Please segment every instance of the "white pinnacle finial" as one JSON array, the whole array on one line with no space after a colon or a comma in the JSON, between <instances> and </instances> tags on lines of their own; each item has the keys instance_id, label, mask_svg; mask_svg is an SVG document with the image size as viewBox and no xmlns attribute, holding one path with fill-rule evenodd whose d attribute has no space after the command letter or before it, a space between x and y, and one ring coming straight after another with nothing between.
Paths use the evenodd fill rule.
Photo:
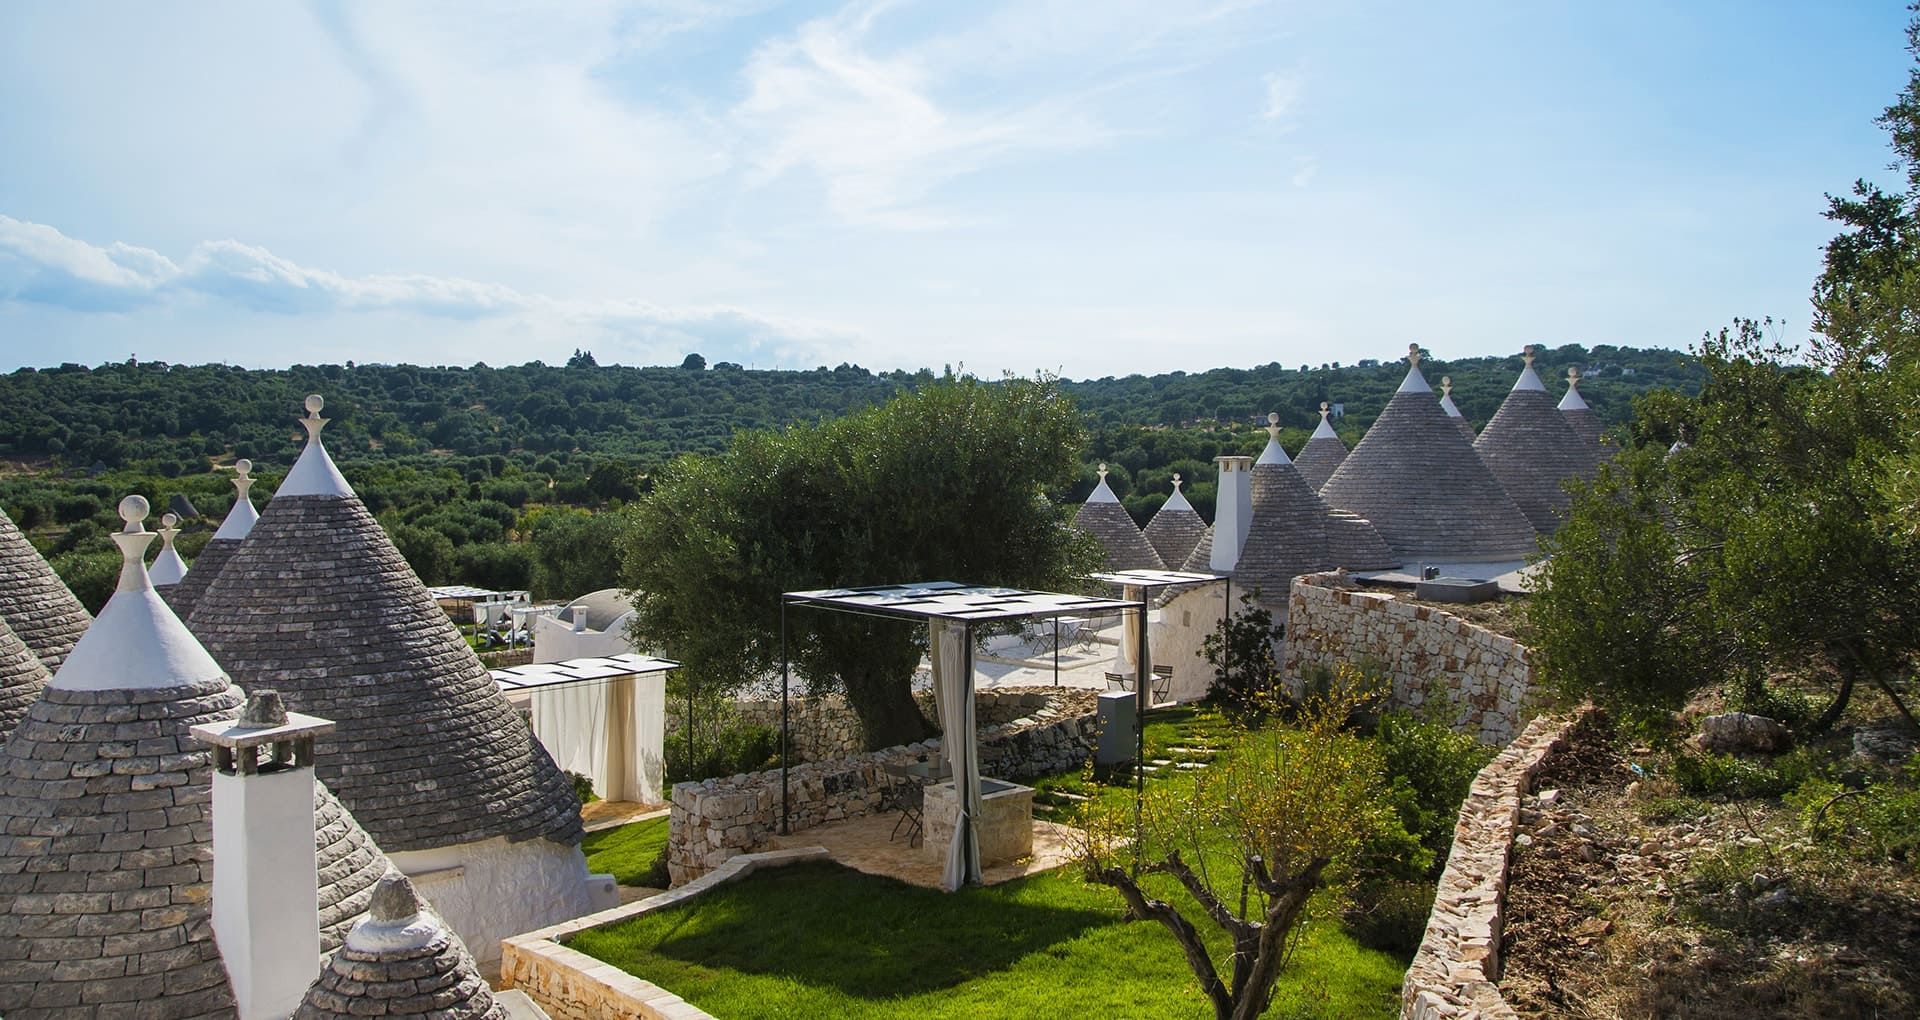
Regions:
<instances>
[{"instance_id":1,"label":"white pinnacle finial","mask_svg":"<svg viewBox=\"0 0 1920 1020\"><path fill-rule=\"evenodd\" d=\"M169 512L163 514L161 523L163 529L169 529L178 530L176 526L179 519L175 513Z\"/></svg>"},{"instance_id":2,"label":"white pinnacle finial","mask_svg":"<svg viewBox=\"0 0 1920 1020\"><path fill-rule=\"evenodd\" d=\"M305 397L304 405L307 415L300 420L312 440L318 440L321 430L331 419L319 417L319 412L324 406L324 398L316 393Z\"/></svg>"},{"instance_id":3,"label":"white pinnacle finial","mask_svg":"<svg viewBox=\"0 0 1920 1020\"><path fill-rule=\"evenodd\" d=\"M1567 373L1567 379L1570 388L1577 388L1578 381L1580 377L1577 367L1569 366Z\"/></svg>"},{"instance_id":4,"label":"white pinnacle finial","mask_svg":"<svg viewBox=\"0 0 1920 1020\"><path fill-rule=\"evenodd\" d=\"M1532 368L1535 358L1535 346L1530 344L1523 347L1523 360L1528 368Z\"/></svg>"},{"instance_id":5,"label":"white pinnacle finial","mask_svg":"<svg viewBox=\"0 0 1920 1020\"><path fill-rule=\"evenodd\" d=\"M121 531L112 536L122 553L123 563L116 591L135 591L152 587L144 563L144 554L156 535L145 530L143 522L150 512L150 503L137 493L124 498L118 505L118 512L125 524Z\"/></svg>"},{"instance_id":6,"label":"white pinnacle finial","mask_svg":"<svg viewBox=\"0 0 1920 1020\"><path fill-rule=\"evenodd\" d=\"M250 459L242 458L235 461L235 468L237 476L242 479L247 479L250 481L249 477L252 466Z\"/></svg>"},{"instance_id":7,"label":"white pinnacle finial","mask_svg":"<svg viewBox=\"0 0 1920 1020\"><path fill-rule=\"evenodd\" d=\"M1324 421L1329 416L1330 412L1330 403L1326 401L1322 401L1320 404L1319 412Z\"/></svg>"},{"instance_id":8,"label":"white pinnacle finial","mask_svg":"<svg viewBox=\"0 0 1920 1020\"><path fill-rule=\"evenodd\" d=\"M1280 429L1279 423L1280 417L1277 412L1270 412L1267 417L1268 423L1267 429L1272 440L1277 442L1278 436Z\"/></svg>"},{"instance_id":9,"label":"white pinnacle finial","mask_svg":"<svg viewBox=\"0 0 1920 1020\"><path fill-rule=\"evenodd\" d=\"M1408 360L1413 366L1417 367L1421 360L1421 355L1418 343L1409 344Z\"/></svg>"},{"instance_id":10,"label":"white pinnacle finial","mask_svg":"<svg viewBox=\"0 0 1920 1020\"><path fill-rule=\"evenodd\" d=\"M1452 385L1450 376L1443 376L1442 381L1442 387L1443 397L1450 398L1450 393Z\"/></svg>"},{"instance_id":11,"label":"white pinnacle finial","mask_svg":"<svg viewBox=\"0 0 1920 1020\"><path fill-rule=\"evenodd\" d=\"M1098 465L1098 473L1103 484L1105 482L1108 474L1108 466L1104 462Z\"/></svg>"},{"instance_id":12,"label":"white pinnacle finial","mask_svg":"<svg viewBox=\"0 0 1920 1020\"><path fill-rule=\"evenodd\" d=\"M1172 484L1177 493L1181 488L1182 484L1182 475L1177 472L1172 475Z\"/></svg>"}]
</instances>

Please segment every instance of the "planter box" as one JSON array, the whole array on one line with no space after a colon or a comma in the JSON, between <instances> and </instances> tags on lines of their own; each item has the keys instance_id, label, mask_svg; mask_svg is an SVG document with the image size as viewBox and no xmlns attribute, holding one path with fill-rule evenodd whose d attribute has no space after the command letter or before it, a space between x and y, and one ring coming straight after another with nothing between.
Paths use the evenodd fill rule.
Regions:
<instances>
[{"instance_id":1,"label":"planter box","mask_svg":"<svg viewBox=\"0 0 1920 1020\"><path fill-rule=\"evenodd\" d=\"M982 797L982 817L975 820L982 867L1032 855L1032 815L1033 789L1005 781L983 777L981 781ZM925 792L923 853L944 862L959 813L959 799L953 781L928 785Z\"/></svg>"}]
</instances>

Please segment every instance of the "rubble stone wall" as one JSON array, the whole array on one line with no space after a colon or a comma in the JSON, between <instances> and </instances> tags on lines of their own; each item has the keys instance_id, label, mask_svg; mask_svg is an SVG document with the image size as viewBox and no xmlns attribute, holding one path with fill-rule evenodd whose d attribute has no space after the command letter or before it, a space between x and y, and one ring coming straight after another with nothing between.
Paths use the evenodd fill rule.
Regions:
<instances>
[{"instance_id":1,"label":"rubble stone wall","mask_svg":"<svg viewBox=\"0 0 1920 1020\"><path fill-rule=\"evenodd\" d=\"M981 774L1010 779L1022 779L1074 769L1089 760L1097 735L1096 692L1069 688L1021 688L998 692L980 692L977 704ZM669 873L675 887L713 870L735 856L757 850L779 829L781 817L781 771L773 770L674 785L668 847ZM789 827L794 832L887 809L885 766L938 757L942 741L936 739L870 753L859 753L794 765L788 771ZM1007 719L1016 710L1028 714Z\"/></svg>"},{"instance_id":2,"label":"rubble stone wall","mask_svg":"<svg viewBox=\"0 0 1920 1020\"><path fill-rule=\"evenodd\" d=\"M1401 1020L1517 1020L1517 1015L1496 988L1500 973L1499 949L1510 853L1518 829L1522 799L1532 788L1534 779L1550 756L1566 747L1569 736L1585 717L1584 713L1571 717L1538 717L1478 774L1458 816L1453 844L1421 944L1403 981Z\"/></svg>"},{"instance_id":3,"label":"rubble stone wall","mask_svg":"<svg viewBox=\"0 0 1920 1020\"><path fill-rule=\"evenodd\" d=\"M1380 671L1392 684L1391 704L1417 710L1429 705L1456 730L1475 735L1483 744L1502 745L1513 739L1525 723L1533 679L1532 650L1510 638L1435 608L1402 601L1388 593L1353 590L1341 574L1321 574L1296 577L1290 589L1284 672L1297 678L1309 667L1332 668L1344 662Z\"/></svg>"},{"instance_id":4,"label":"rubble stone wall","mask_svg":"<svg viewBox=\"0 0 1920 1020\"><path fill-rule=\"evenodd\" d=\"M842 694L813 697L789 698L789 733L797 761L820 762L862 754L865 747L858 719ZM1034 687L979 691L976 696L976 716L979 726L1003 726L1028 717L1064 696L1062 688ZM743 723L779 730L782 722L782 703L778 698L735 701L734 709ZM931 691L915 694L924 715L930 719L937 718ZM670 704L666 731L670 733L680 730L680 718L672 713Z\"/></svg>"}]
</instances>

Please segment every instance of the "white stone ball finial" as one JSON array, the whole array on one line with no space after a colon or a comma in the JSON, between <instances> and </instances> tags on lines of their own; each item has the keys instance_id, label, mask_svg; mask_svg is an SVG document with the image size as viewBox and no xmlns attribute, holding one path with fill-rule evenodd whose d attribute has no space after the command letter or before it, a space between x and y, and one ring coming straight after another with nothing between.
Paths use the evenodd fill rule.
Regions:
<instances>
[{"instance_id":1,"label":"white stone ball finial","mask_svg":"<svg viewBox=\"0 0 1920 1020\"><path fill-rule=\"evenodd\" d=\"M179 517L170 511L162 515L161 524L163 528L174 528L178 523Z\"/></svg>"},{"instance_id":2,"label":"white stone ball finial","mask_svg":"<svg viewBox=\"0 0 1920 1020\"><path fill-rule=\"evenodd\" d=\"M246 458L241 458L236 461L234 466L238 477L243 479L249 476L252 466L251 460Z\"/></svg>"},{"instance_id":3,"label":"white stone ball finial","mask_svg":"<svg viewBox=\"0 0 1920 1020\"><path fill-rule=\"evenodd\" d=\"M140 533L144 531L143 523L150 512L150 504L144 497L137 494L130 494L118 504L118 513L127 526L123 529L125 533Z\"/></svg>"},{"instance_id":4,"label":"white stone ball finial","mask_svg":"<svg viewBox=\"0 0 1920 1020\"><path fill-rule=\"evenodd\" d=\"M324 407L324 398L318 394L311 394L306 397L304 403L307 415L300 419L301 424L305 427L312 442L318 442L321 430L330 420L319 415L320 410Z\"/></svg>"},{"instance_id":5,"label":"white stone ball finial","mask_svg":"<svg viewBox=\"0 0 1920 1020\"><path fill-rule=\"evenodd\" d=\"M1417 367L1421 360L1420 349L1418 343L1410 343L1408 350L1408 360L1412 365Z\"/></svg>"},{"instance_id":6,"label":"white stone ball finial","mask_svg":"<svg viewBox=\"0 0 1920 1020\"><path fill-rule=\"evenodd\" d=\"M1107 464L1103 462L1098 465L1098 473L1103 484L1104 483L1109 472Z\"/></svg>"},{"instance_id":7,"label":"white stone ball finial","mask_svg":"<svg viewBox=\"0 0 1920 1020\"><path fill-rule=\"evenodd\" d=\"M1523 347L1523 359L1527 367L1532 367L1535 359L1535 345L1528 344Z\"/></svg>"},{"instance_id":8,"label":"white stone ball finial","mask_svg":"<svg viewBox=\"0 0 1920 1020\"><path fill-rule=\"evenodd\" d=\"M1450 376L1442 376L1442 386L1443 396L1450 396L1450 393L1452 385Z\"/></svg>"},{"instance_id":9,"label":"white stone ball finial","mask_svg":"<svg viewBox=\"0 0 1920 1020\"><path fill-rule=\"evenodd\" d=\"M1577 367L1569 366L1567 373L1567 379L1570 387L1577 387L1578 380L1580 379L1580 374Z\"/></svg>"},{"instance_id":10,"label":"white stone ball finial","mask_svg":"<svg viewBox=\"0 0 1920 1020\"><path fill-rule=\"evenodd\" d=\"M1181 489L1183 482L1182 476L1179 472L1175 472L1172 477L1172 484L1177 493Z\"/></svg>"},{"instance_id":11,"label":"white stone ball finial","mask_svg":"<svg viewBox=\"0 0 1920 1020\"><path fill-rule=\"evenodd\" d=\"M1324 419L1326 417L1330 414L1330 404L1327 400L1320 403L1320 413Z\"/></svg>"}]
</instances>

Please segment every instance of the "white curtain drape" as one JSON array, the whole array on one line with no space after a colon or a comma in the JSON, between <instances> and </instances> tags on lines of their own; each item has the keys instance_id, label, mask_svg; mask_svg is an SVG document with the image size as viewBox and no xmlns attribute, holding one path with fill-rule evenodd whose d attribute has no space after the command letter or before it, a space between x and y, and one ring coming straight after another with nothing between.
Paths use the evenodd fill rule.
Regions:
<instances>
[{"instance_id":1,"label":"white curtain drape","mask_svg":"<svg viewBox=\"0 0 1920 1020\"><path fill-rule=\"evenodd\" d=\"M962 625L941 621L930 622L936 708L943 734L942 747L957 791L961 814L955 823L941 886L948 891L955 891L964 884L981 882L978 840L972 821L980 816L979 771L976 743L975 711L968 629Z\"/></svg>"},{"instance_id":2,"label":"white curtain drape","mask_svg":"<svg viewBox=\"0 0 1920 1020\"><path fill-rule=\"evenodd\" d=\"M596 793L608 801L662 802L664 717L664 674L650 674L536 690L533 696L533 732L561 769L586 775L592 780Z\"/></svg>"}]
</instances>

